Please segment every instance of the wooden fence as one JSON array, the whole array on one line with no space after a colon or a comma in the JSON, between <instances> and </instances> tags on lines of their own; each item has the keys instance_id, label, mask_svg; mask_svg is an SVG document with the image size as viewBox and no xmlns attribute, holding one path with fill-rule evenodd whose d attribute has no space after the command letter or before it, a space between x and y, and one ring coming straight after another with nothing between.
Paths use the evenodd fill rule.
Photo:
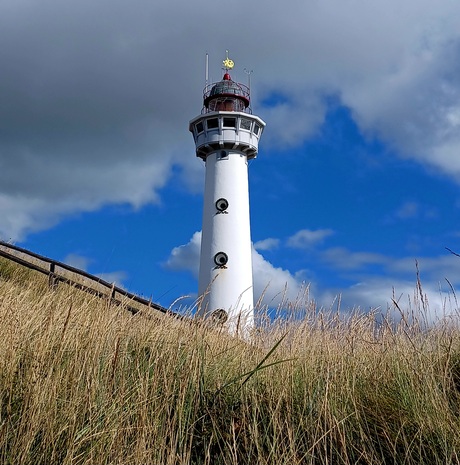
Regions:
<instances>
[{"instance_id":1,"label":"wooden fence","mask_svg":"<svg viewBox=\"0 0 460 465\"><path fill-rule=\"evenodd\" d=\"M50 287L55 288L60 282L68 284L102 298L110 299L110 302L116 305L122 305L133 314L137 313L142 309L150 309L154 311L174 316L178 315L161 306L141 297L126 291L112 283L107 282L98 277L68 265L48 258L8 243L0 241L0 256L12 261L20 265L44 274L48 276L49 283Z\"/></svg>"}]
</instances>

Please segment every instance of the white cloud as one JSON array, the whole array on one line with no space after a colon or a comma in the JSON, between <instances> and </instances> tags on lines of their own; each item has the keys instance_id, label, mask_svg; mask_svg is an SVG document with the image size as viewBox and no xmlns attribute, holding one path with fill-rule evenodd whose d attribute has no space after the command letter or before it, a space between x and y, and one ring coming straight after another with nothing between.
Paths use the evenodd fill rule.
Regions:
<instances>
[{"instance_id":1,"label":"white cloud","mask_svg":"<svg viewBox=\"0 0 460 465\"><path fill-rule=\"evenodd\" d=\"M264 305L276 306L287 299L294 300L298 297L302 290L303 283L288 271L281 268L275 267L253 248L252 256L253 266L254 292L254 297L257 302L262 297L261 303ZM171 252L165 264L168 269L176 271L189 271L196 279L198 276L200 251L201 241L201 230L194 233L192 237L188 243L174 248Z\"/></svg>"},{"instance_id":2,"label":"white cloud","mask_svg":"<svg viewBox=\"0 0 460 465\"><path fill-rule=\"evenodd\" d=\"M312 230L304 229L297 232L291 236L287 240L287 246L292 248L307 249L312 247L315 245L324 241L324 239L334 234L334 231L330 229L326 229Z\"/></svg>"},{"instance_id":3,"label":"white cloud","mask_svg":"<svg viewBox=\"0 0 460 465\"><path fill-rule=\"evenodd\" d=\"M93 260L87 257L82 256L77 254L69 254L64 258L63 262L68 265L81 270L86 271L87 271L88 267Z\"/></svg>"},{"instance_id":4,"label":"white cloud","mask_svg":"<svg viewBox=\"0 0 460 465\"><path fill-rule=\"evenodd\" d=\"M425 38L427 43L423 44L423 36L417 37L420 42L415 50L408 50L395 66L394 70L388 70L371 81L343 87L342 97L344 103L350 106L357 121L363 131L376 135L391 145L402 154L437 168L460 182L460 163L456 155L460 148L459 126L457 117L460 107L460 93L458 86L460 79L460 71L456 59L460 45L459 34L447 31L441 37L435 37L428 31Z\"/></svg>"},{"instance_id":5,"label":"white cloud","mask_svg":"<svg viewBox=\"0 0 460 465\"><path fill-rule=\"evenodd\" d=\"M367 282L376 279L369 269L377 267L381 276L387 276L381 281L394 279L394 282L406 281L411 279L416 280L417 273L427 285L437 288L439 284L447 279L455 285L460 285L460 280L457 276L460 265L460 259L448 253L433 257L415 256L409 256L399 257L360 251L352 251L342 247L326 249L319 256L322 263L327 265L335 272L340 272L342 277L347 277L352 280L360 282Z\"/></svg>"},{"instance_id":6,"label":"white cloud","mask_svg":"<svg viewBox=\"0 0 460 465\"><path fill-rule=\"evenodd\" d=\"M294 147L299 145L306 139L315 133L323 122L326 111L326 105L321 99L321 95L311 95L301 98L297 98L297 96L290 101L268 106L263 111L263 118L269 128L264 135L263 143L274 148L279 148Z\"/></svg>"},{"instance_id":7,"label":"white cloud","mask_svg":"<svg viewBox=\"0 0 460 465\"><path fill-rule=\"evenodd\" d=\"M345 312L359 307L362 311L377 310L385 312L389 309L398 318L398 312L393 299L398 303L402 311L423 310L427 321L432 322L447 315L458 315L455 298L445 277L451 276L450 284L460 286L460 280L456 280L460 263L456 256L447 254L439 257L415 259L408 257L398 259L365 252L353 252L343 248L333 248L320 255L332 268L332 272L353 272L349 277L352 282L348 287L335 288L327 283L307 280L306 273L302 270L295 273L272 264L253 248L253 265L254 289L255 300L261 299L261 304L274 308L302 301L306 294L315 301L318 308L336 308L340 301L340 309ZM201 232L195 232L189 242L172 250L166 264L169 269L179 271L190 271L196 279L198 275ZM367 265L380 265L387 271L381 276L375 276L366 270ZM421 289L417 284L417 265L421 284Z\"/></svg>"},{"instance_id":8,"label":"white cloud","mask_svg":"<svg viewBox=\"0 0 460 465\"><path fill-rule=\"evenodd\" d=\"M422 286L418 287L415 276L413 280L393 279L386 277L370 277L366 280L354 284L348 288L337 290L337 294L340 295L340 307L342 311L348 311L352 309L359 309L363 311L376 310L385 314L388 310L394 318L399 319L402 313L409 319L415 317L422 323L433 323L450 316L459 317L460 313L453 294L447 283L420 282ZM332 289L321 295L322 302L332 301L335 293Z\"/></svg>"},{"instance_id":9,"label":"white cloud","mask_svg":"<svg viewBox=\"0 0 460 465\"><path fill-rule=\"evenodd\" d=\"M26 234L53 225L57 222L58 212L52 210L46 201L39 199L32 199L20 194L12 196L6 194L0 193L0 215L1 219L0 226L0 238L3 240L20 240Z\"/></svg>"},{"instance_id":10,"label":"white cloud","mask_svg":"<svg viewBox=\"0 0 460 465\"><path fill-rule=\"evenodd\" d=\"M280 243L280 240L276 238L266 238L268 239L261 240L254 243L253 245L256 250L264 251L271 250L278 248Z\"/></svg>"},{"instance_id":11,"label":"white cloud","mask_svg":"<svg viewBox=\"0 0 460 465\"><path fill-rule=\"evenodd\" d=\"M174 271L189 271L197 280L199 271L199 265L201 242L201 231L196 231L188 243L174 248L171 252L170 255L165 263L165 267Z\"/></svg>"},{"instance_id":12,"label":"white cloud","mask_svg":"<svg viewBox=\"0 0 460 465\"><path fill-rule=\"evenodd\" d=\"M378 309L384 312L388 309L398 318L399 311L394 303L393 298L398 304L400 309L405 312L416 311L423 311L425 315L419 315L429 322L433 322L440 318L451 315L459 315L459 311L454 293L456 286L460 286L460 281L457 277L460 261L456 261L456 257L447 254L436 257L405 257L399 258L364 252L355 252L342 248L333 248L322 253L321 258L332 267L332 272L341 273L342 278L347 278L354 283L347 287L337 288L323 286L316 299L326 307L339 295L342 310L346 311L358 307L362 310ZM378 275L369 271L367 267L376 265L380 267ZM452 293L451 284L454 289Z\"/></svg>"},{"instance_id":13,"label":"white cloud","mask_svg":"<svg viewBox=\"0 0 460 465\"><path fill-rule=\"evenodd\" d=\"M124 287L123 282L123 281L127 279L127 273L123 271L114 271L116 272L101 273L97 274L98 277L107 282L123 288Z\"/></svg>"},{"instance_id":14,"label":"white cloud","mask_svg":"<svg viewBox=\"0 0 460 465\"><path fill-rule=\"evenodd\" d=\"M361 269L367 265L380 264L385 264L391 260L391 259L381 254L365 252L354 252L342 247L336 247L334 248L330 248L321 253L321 259L335 268L342 270L354 270Z\"/></svg>"},{"instance_id":15,"label":"white cloud","mask_svg":"<svg viewBox=\"0 0 460 465\"><path fill-rule=\"evenodd\" d=\"M294 302L301 296L305 287L303 282L300 281L287 270L274 266L253 248L252 258L253 264L254 294L256 302L260 299L260 304L272 307L276 307L283 302L289 301Z\"/></svg>"},{"instance_id":16,"label":"white cloud","mask_svg":"<svg viewBox=\"0 0 460 465\"><path fill-rule=\"evenodd\" d=\"M426 280L433 282L442 282L447 278L455 284L460 284L459 272L460 266L460 259L446 251L445 254L433 257L405 257L397 259L389 259L387 263L387 268L391 273L408 274L415 274L418 269L423 281Z\"/></svg>"}]
</instances>

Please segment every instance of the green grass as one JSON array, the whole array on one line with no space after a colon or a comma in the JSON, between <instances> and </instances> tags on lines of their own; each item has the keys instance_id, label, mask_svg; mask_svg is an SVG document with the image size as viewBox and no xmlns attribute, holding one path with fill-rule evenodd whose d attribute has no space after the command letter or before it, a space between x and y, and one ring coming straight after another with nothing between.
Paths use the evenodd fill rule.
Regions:
<instances>
[{"instance_id":1,"label":"green grass","mask_svg":"<svg viewBox=\"0 0 460 465\"><path fill-rule=\"evenodd\" d=\"M305 302L305 318L257 332L251 341L238 340L201 324L145 314L133 315L94 297L61 284L55 291L48 290L46 279L0 261L0 464L240 464L365 464L460 464L460 329L455 318L427 326L422 308L391 320L389 316L356 312L344 315L316 310L313 304Z\"/></svg>"}]
</instances>

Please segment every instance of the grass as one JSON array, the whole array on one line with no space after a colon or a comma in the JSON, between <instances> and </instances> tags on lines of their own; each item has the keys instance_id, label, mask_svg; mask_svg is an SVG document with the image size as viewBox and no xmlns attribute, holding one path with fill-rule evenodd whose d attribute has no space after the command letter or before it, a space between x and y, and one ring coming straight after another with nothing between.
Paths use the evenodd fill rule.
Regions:
<instances>
[{"instance_id":1,"label":"grass","mask_svg":"<svg viewBox=\"0 0 460 465\"><path fill-rule=\"evenodd\" d=\"M460 464L460 329L454 317L427 326L423 308L403 312L395 302L399 317L354 311L345 315L317 310L311 302L304 303L304 318L259 330L250 342L232 338L215 329L177 319L129 313L102 300L63 285L51 292L45 279L0 260L0 464L178 464L274 464L278 465L313 464Z\"/></svg>"}]
</instances>

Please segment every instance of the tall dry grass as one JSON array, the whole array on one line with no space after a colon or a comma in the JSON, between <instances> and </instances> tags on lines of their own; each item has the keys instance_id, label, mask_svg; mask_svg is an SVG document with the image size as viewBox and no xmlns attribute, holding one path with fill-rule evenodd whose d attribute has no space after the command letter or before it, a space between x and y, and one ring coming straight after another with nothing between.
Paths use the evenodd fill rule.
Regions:
<instances>
[{"instance_id":1,"label":"tall dry grass","mask_svg":"<svg viewBox=\"0 0 460 465\"><path fill-rule=\"evenodd\" d=\"M460 332L457 322L449 320L427 328L414 312L395 319L373 313L325 314L310 305L303 319L258 331L251 342L234 339L214 329L167 317L134 316L94 297L63 285L53 292L41 278L0 261L0 464L277 464L460 464Z\"/></svg>"}]
</instances>

